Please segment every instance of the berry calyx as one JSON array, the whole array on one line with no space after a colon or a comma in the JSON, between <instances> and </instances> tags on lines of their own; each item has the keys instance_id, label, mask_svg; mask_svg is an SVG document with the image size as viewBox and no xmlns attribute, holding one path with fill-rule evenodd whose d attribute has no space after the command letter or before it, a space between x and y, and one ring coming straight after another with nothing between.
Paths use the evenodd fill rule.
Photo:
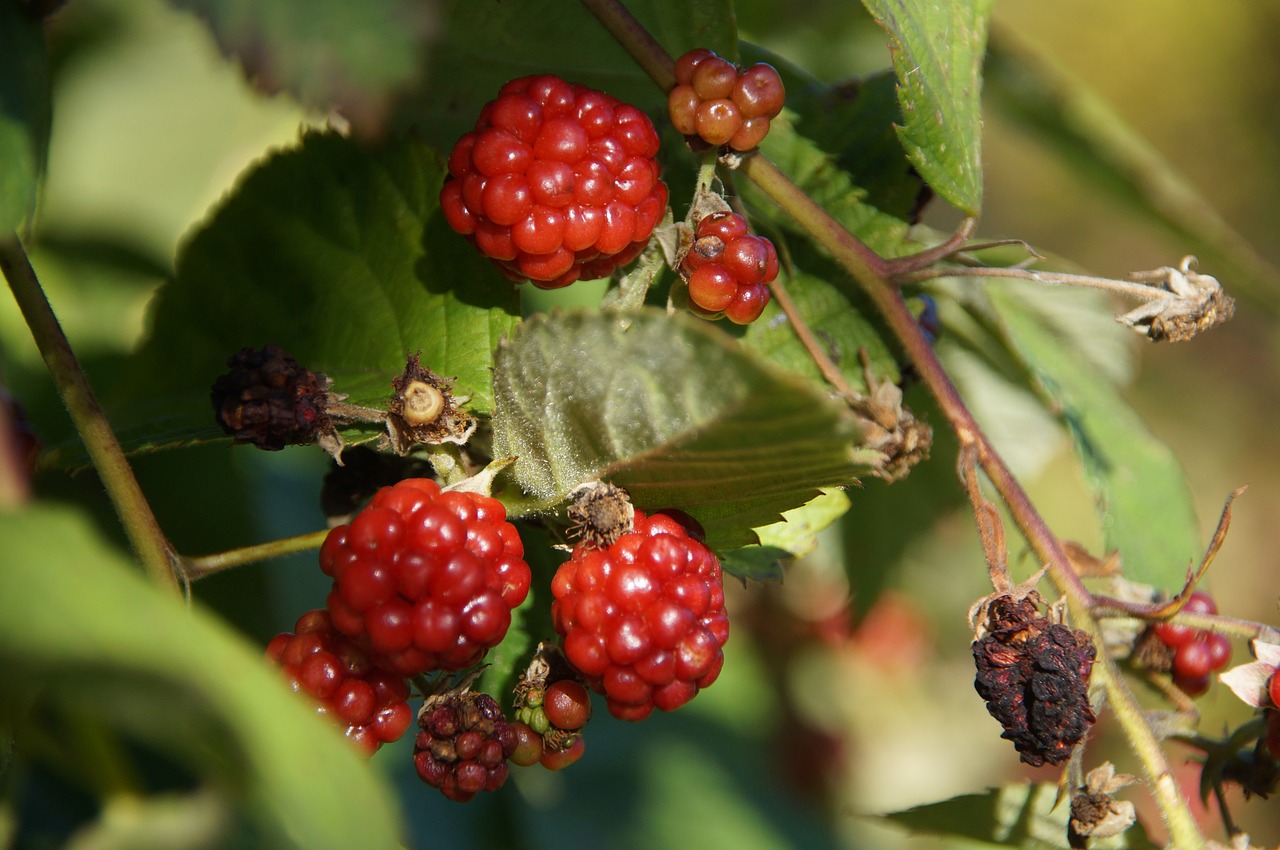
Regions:
<instances>
[{"instance_id":1,"label":"berry calyx","mask_svg":"<svg viewBox=\"0 0 1280 850\"><path fill-rule=\"evenodd\" d=\"M480 494L454 491L444 492L430 479L412 478L381 489L350 523L333 528L321 548L320 565L335 580L326 605L338 630L355 639L386 667L409 677L429 670L459 670L475 663L504 637L511 621L511 611L526 598L531 576L516 528L506 521L506 511L498 500Z\"/></svg>"},{"instance_id":2,"label":"berry calyx","mask_svg":"<svg viewBox=\"0 0 1280 850\"><path fill-rule=\"evenodd\" d=\"M737 324L749 324L759 317L771 298L768 284L777 278L779 266L776 250L768 239L749 233L746 219L735 213L723 211L703 217L696 225L693 244L682 260L681 269L686 278L690 307L696 314L709 319L724 317Z\"/></svg>"},{"instance_id":3,"label":"berry calyx","mask_svg":"<svg viewBox=\"0 0 1280 850\"><path fill-rule=\"evenodd\" d=\"M642 111L600 92L546 74L515 79L502 87L497 98L484 106L473 130L458 139L448 160L449 176L440 192L441 208L449 224L514 280L529 280L541 288L560 288L577 280L604 277L637 257L667 208L668 193L656 157L660 144L656 128Z\"/></svg>"},{"instance_id":4,"label":"berry calyx","mask_svg":"<svg viewBox=\"0 0 1280 850\"><path fill-rule=\"evenodd\" d=\"M420 731L415 739L414 763L420 779L438 789L450 800L466 802L482 791L496 791L504 784L509 774L507 762L515 752L519 743L516 730L506 719L496 701L487 694L467 692L432 696L419 712Z\"/></svg>"},{"instance_id":5,"label":"berry calyx","mask_svg":"<svg viewBox=\"0 0 1280 850\"><path fill-rule=\"evenodd\" d=\"M724 607L721 567L715 556L676 521L664 515L649 516L636 509L631 530L605 549L579 544L553 578L552 620L562 638L565 657L591 689L605 696L609 713L622 719L641 720L655 709L674 711L716 680L723 664L723 646L728 639L729 622Z\"/></svg>"},{"instance_id":6,"label":"berry calyx","mask_svg":"<svg viewBox=\"0 0 1280 850\"><path fill-rule=\"evenodd\" d=\"M732 151L745 152L757 147L767 134L772 120L779 115L785 102L785 89L777 70L765 63L758 63L747 68L740 68L704 48L699 48L682 55L675 64L676 85L668 93L668 113L673 126L685 136L713 147L728 146Z\"/></svg>"},{"instance_id":7,"label":"berry calyx","mask_svg":"<svg viewBox=\"0 0 1280 850\"><path fill-rule=\"evenodd\" d=\"M295 624L295 632L277 635L268 645L266 652L268 658L281 666L295 692L306 693L318 702L318 711L335 719L345 730L346 736L370 755L383 744L399 739L412 721L412 712L408 704L409 688L405 678L378 667L367 654L333 627L327 611L321 609L305 613Z\"/></svg>"}]
</instances>

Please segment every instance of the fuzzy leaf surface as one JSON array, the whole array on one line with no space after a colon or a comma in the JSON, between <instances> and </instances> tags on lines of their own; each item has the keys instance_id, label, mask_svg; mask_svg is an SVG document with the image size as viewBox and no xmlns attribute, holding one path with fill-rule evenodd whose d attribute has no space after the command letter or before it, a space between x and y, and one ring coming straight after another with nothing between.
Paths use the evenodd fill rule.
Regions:
<instances>
[{"instance_id":1,"label":"fuzzy leaf surface","mask_svg":"<svg viewBox=\"0 0 1280 850\"><path fill-rule=\"evenodd\" d=\"M584 312L535 317L522 325L495 356L494 454L517 457L513 473L520 488L544 508L556 504L580 483L606 478L628 489L636 505L644 509L679 506L704 524L712 548L730 548L756 542L752 528L778 520L780 513L808 502L820 487L846 485L871 469L872 453L857 448L859 429L852 416L802 379L776 369L748 352L715 327L690 316L650 308L630 315Z\"/></svg>"},{"instance_id":2,"label":"fuzzy leaf surface","mask_svg":"<svg viewBox=\"0 0 1280 850\"><path fill-rule=\"evenodd\" d=\"M910 161L938 195L966 214L976 215L982 207L982 173L980 131L981 66L986 45L991 1L953 2L946 0L864 0L864 5L889 34L893 66L898 77L900 101L904 118L899 134Z\"/></svg>"},{"instance_id":3,"label":"fuzzy leaf surface","mask_svg":"<svg viewBox=\"0 0 1280 850\"><path fill-rule=\"evenodd\" d=\"M1068 850L1067 825L1070 807L1065 801L1055 806L1058 786L1047 783L1033 784L1019 783L992 789L982 794L962 795L944 801L884 815L884 819L915 833L976 842L983 847L1016 848L1020 850ZM1091 839L1088 847L1098 850L1156 850L1139 824L1117 836Z\"/></svg>"},{"instance_id":4,"label":"fuzzy leaf surface","mask_svg":"<svg viewBox=\"0 0 1280 850\"><path fill-rule=\"evenodd\" d=\"M440 375L457 378L455 393L471 396L470 409L486 413L492 405L489 370L496 342L519 320L516 288L446 225L436 199L446 171L437 154L417 141L404 140L374 154L335 134L311 134L296 149L279 152L255 168L185 245L178 259L176 277L162 288L152 308L150 337L130 359L110 406L127 448L136 448L219 437L208 398L209 385L226 370L226 358L242 347L276 342L306 367L326 373L353 402L384 406L407 355L421 351L423 363Z\"/></svg>"},{"instance_id":5,"label":"fuzzy leaf surface","mask_svg":"<svg viewBox=\"0 0 1280 850\"><path fill-rule=\"evenodd\" d=\"M1127 579L1168 589L1180 587L1189 564L1199 561L1201 547L1191 494L1181 467L1171 450L1153 435L1108 377L1082 354L1079 342L1070 338L1038 311L1031 297L994 286L989 296L1012 351L1023 360L1034 388L1067 429L1082 460L1088 484L1095 493L1107 551L1119 550Z\"/></svg>"},{"instance_id":6,"label":"fuzzy leaf surface","mask_svg":"<svg viewBox=\"0 0 1280 850\"><path fill-rule=\"evenodd\" d=\"M42 24L26 12L19 2L0 3L0 233L12 233L35 210L39 182L46 166L51 116L49 72Z\"/></svg>"},{"instance_id":7,"label":"fuzzy leaf surface","mask_svg":"<svg viewBox=\"0 0 1280 850\"><path fill-rule=\"evenodd\" d=\"M193 12L207 23L223 52L236 58L251 81L270 94L284 88L307 105L324 110L335 106L360 129L376 132L383 120L394 97L418 78L429 41L440 29L438 4L432 0L373 0L354 4L341 0L277 0L269 4L248 0L170 0L174 6Z\"/></svg>"},{"instance_id":8,"label":"fuzzy leaf surface","mask_svg":"<svg viewBox=\"0 0 1280 850\"><path fill-rule=\"evenodd\" d=\"M90 520L63 509L33 508L0 514L0 661L7 673L0 704L7 714L28 699L38 699L47 711L96 725L126 741L143 741L187 767L204 784L232 801L236 812L261 839L255 846L310 848L398 847L398 817L390 790L370 770L367 760L304 700L295 695L262 657L262 648L251 646L199 606L189 607L176 595L161 593L95 531ZM69 742L64 757L80 763ZM126 776L132 766L115 765Z\"/></svg>"}]
</instances>

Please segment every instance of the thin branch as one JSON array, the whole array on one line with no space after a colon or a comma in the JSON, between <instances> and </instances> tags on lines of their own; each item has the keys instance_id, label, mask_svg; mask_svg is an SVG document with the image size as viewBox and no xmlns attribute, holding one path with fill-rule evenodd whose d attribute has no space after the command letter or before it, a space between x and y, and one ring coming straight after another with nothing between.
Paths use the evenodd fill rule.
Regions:
<instances>
[{"instance_id":1,"label":"thin branch","mask_svg":"<svg viewBox=\"0 0 1280 850\"><path fill-rule=\"evenodd\" d=\"M37 278L21 242L15 234L0 236L0 265L52 378L123 526L135 554L154 582L176 593L180 588L174 570L176 555L164 535L135 477L123 450L80 365Z\"/></svg>"},{"instance_id":2,"label":"thin branch","mask_svg":"<svg viewBox=\"0 0 1280 850\"><path fill-rule=\"evenodd\" d=\"M319 548L330 531L326 529L207 555L182 558L184 576L190 581L195 581L232 568Z\"/></svg>"},{"instance_id":3,"label":"thin branch","mask_svg":"<svg viewBox=\"0 0 1280 850\"><path fill-rule=\"evenodd\" d=\"M1045 285L1062 285L1101 289L1144 301L1151 301L1168 297L1168 290L1133 281L1127 281L1088 275L1054 272L1012 267L961 266L925 268L898 275L895 279L899 284L916 283L934 279L956 277L1017 279Z\"/></svg>"}]
</instances>

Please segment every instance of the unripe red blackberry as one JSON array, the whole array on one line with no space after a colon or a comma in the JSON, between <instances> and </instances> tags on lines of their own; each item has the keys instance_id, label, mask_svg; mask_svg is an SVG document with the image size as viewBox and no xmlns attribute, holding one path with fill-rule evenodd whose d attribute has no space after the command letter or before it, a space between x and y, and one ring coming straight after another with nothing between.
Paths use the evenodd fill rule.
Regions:
<instances>
[{"instance_id":1,"label":"unripe red blackberry","mask_svg":"<svg viewBox=\"0 0 1280 850\"><path fill-rule=\"evenodd\" d=\"M375 665L366 653L334 628L326 610L315 610L303 615L296 623L295 632L278 635L268 644L266 656L281 666L294 690L308 694L318 702L318 711L332 718L345 728L346 736L371 755L384 743L396 740L405 732L413 716L408 703L409 689L406 679Z\"/></svg>"},{"instance_id":2,"label":"unripe red blackberry","mask_svg":"<svg viewBox=\"0 0 1280 850\"><path fill-rule=\"evenodd\" d=\"M723 663L723 648L730 625L725 610L720 564L713 554L670 516L648 516L636 509L632 529L604 549L581 543L553 577L552 623L563 638L564 656L592 689L605 696L610 713L623 719L640 720L656 708L672 712L716 680Z\"/></svg>"},{"instance_id":3,"label":"unripe red blackberry","mask_svg":"<svg viewBox=\"0 0 1280 850\"><path fill-rule=\"evenodd\" d=\"M1209 689L1212 673L1228 666L1231 655L1231 643L1225 635L1198 630L1186 625L1163 621L1150 627L1150 632L1173 652L1170 667L1174 684L1190 696L1199 696ZM1194 591L1180 611L1198 614L1216 614L1218 610L1214 600L1204 591Z\"/></svg>"},{"instance_id":4,"label":"unripe red blackberry","mask_svg":"<svg viewBox=\"0 0 1280 850\"><path fill-rule=\"evenodd\" d=\"M431 670L459 670L475 663L504 637L511 621L511 610L525 600L531 577L517 529L506 521L506 511L498 500L480 494L443 490L430 479L407 479L377 492L369 504L348 523L331 530L320 551L321 568L335 580L326 604L338 629L358 641L391 669L408 676Z\"/></svg>"},{"instance_id":5,"label":"unripe red blackberry","mask_svg":"<svg viewBox=\"0 0 1280 850\"><path fill-rule=\"evenodd\" d=\"M430 697L419 713L420 731L415 739L414 763L420 779L438 789L450 800L466 802L482 791L497 791L505 782L509 773L507 762L516 751L518 740L516 731L506 719L496 701L487 694L466 691Z\"/></svg>"},{"instance_id":6,"label":"unripe red blackberry","mask_svg":"<svg viewBox=\"0 0 1280 850\"><path fill-rule=\"evenodd\" d=\"M986 635L972 645L976 668L975 688L987 704L988 710L1005 728L1001 736L1013 742L1023 762L1036 767L1046 764L1060 765L1068 759L1074 746L1081 742L1096 719L1088 698L1088 684L1096 650L1086 633L1061 624L1051 623L1040 614L1034 599L1004 595L993 599L987 607Z\"/></svg>"},{"instance_id":7,"label":"unripe red blackberry","mask_svg":"<svg viewBox=\"0 0 1280 850\"><path fill-rule=\"evenodd\" d=\"M548 74L515 79L502 87L497 98L484 106L474 129L457 141L449 158L449 176L440 192L441 207L450 225L515 280L529 280L541 288L559 288L577 280L604 277L639 255L666 209L668 196L656 157L661 142L646 114L605 94Z\"/></svg>"},{"instance_id":8,"label":"unripe red blackberry","mask_svg":"<svg viewBox=\"0 0 1280 850\"><path fill-rule=\"evenodd\" d=\"M326 410L331 383L326 376L303 367L278 345L269 344L260 349L244 348L227 359L229 372L217 378L212 386L210 397L219 425L239 443L250 443L264 450L281 450L287 445L312 443L324 430L333 428Z\"/></svg>"},{"instance_id":9,"label":"unripe red blackberry","mask_svg":"<svg viewBox=\"0 0 1280 850\"><path fill-rule=\"evenodd\" d=\"M777 254L770 240L749 233L745 218L724 210L704 217L696 224L693 244L682 260L681 269L687 280L690 308L701 317L712 319L726 317L736 324L748 324L758 318L770 300L769 283L776 279L780 269Z\"/></svg>"},{"instance_id":10,"label":"unripe red blackberry","mask_svg":"<svg viewBox=\"0 0 1280 850\"><path fill-rule=\"evenodd\" d=\"M675 63L676 84L668 93L668 113L673 126L681 133L713 147L727 146L733 151L744 152L755 148L767 134L772 120L780 113L785 102L785 90L780 77L772 66L760 62L743 70L703 47L684 54Z\"/></svg>"}]
</instances>

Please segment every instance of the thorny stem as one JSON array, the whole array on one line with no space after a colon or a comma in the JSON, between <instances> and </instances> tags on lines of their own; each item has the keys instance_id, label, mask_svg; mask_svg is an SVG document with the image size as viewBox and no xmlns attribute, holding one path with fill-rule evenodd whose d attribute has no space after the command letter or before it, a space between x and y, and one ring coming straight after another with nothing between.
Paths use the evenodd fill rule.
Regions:
<instances>
[{"instance_id":1,"label":"thorny stem","mask_svg":"<svg viewBox=\"0 0 1280 850\"><path fill-rule=\"evenodd\" d=\"M190 581L195 581L225 570L274 558L320 548L328 533L326 529L202 556L186 557L182 559L185 577Z\"/></svg>"},{"instance_id":2,"label":"thorny stem","mask_svg":"<svg viewBox=\"0 0 1280 850\"><path fill-rule=\"evenodd\" d=\"M11 233L0 237L0 266L63 401L122 524L133 550L147 573L159 585L177 593L179 585L174 569L176 557L138 483L121 446L82 369L43 290L18 236Z\"/></svg>"},{"instance_id":3,"label":"thorny stem","mask_svg":"<svg viewBox=\"0 0 1280 850\"><path fill-rule=\"evenodd\" d=\"M747 156L739 170L797 222L843 266L873 302L902 346L957 436L962 450L971 450L1037 557L1048 566L1051 579L1066 599L1071 618L1101 646L1100 628L1090 612L1090 594L1074 571L1060 543L971 414L898 291L886 275L894 267L851 234L762 154ZM1171 846L1186 850L1205 846L1186 801L1182 797L1158 741L1133 694L1110 657L1103 652L1094 667L1094 674L1106 691L1113 710L1134 749L1164 817ZM673 83L672 59L617 0L581 0L665 92Z\"/></svg>"}]
</instances>

